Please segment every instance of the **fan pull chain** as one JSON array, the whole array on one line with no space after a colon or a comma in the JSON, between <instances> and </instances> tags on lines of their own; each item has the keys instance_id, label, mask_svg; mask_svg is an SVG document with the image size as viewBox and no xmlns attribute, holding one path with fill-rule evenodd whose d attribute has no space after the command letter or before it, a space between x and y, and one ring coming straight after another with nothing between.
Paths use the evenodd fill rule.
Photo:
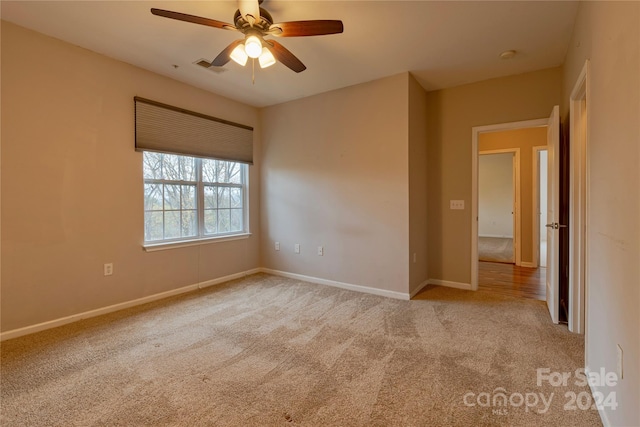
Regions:
<instances>
[{"instance_id":1,"label":"fan pull chain","mask_svg":"<svg viewBox=\"0 0 640 427\"><path fill-rule=\"evenodd\" d=\"M252 85L255 85L255 58L253 58L252 61Z\"/></svg>"}]
</instances>

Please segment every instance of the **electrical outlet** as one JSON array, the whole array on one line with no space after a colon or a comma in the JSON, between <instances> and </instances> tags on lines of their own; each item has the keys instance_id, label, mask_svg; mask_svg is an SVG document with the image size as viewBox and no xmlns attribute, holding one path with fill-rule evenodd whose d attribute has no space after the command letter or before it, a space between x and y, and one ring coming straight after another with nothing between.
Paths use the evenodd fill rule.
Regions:
<instances>
[{"instance_id":1,"label":"electrical outlet","mask_svg":"<svg viewBox=\"0 0 640 427\"><path fill-rule=\"evenodd\" d=\"M105 263L104 266L104 276L109 276L113 274L113 263Z\"/></svg>"},{"instance_id":2,"label":"electrical outlet","mask_svg":"<svg viewBox=\"0 0 640 427\"><path fill-rule=\"evenodd\" d=\"M464 200L450 200L450 209L453 210L464 210Z\"/></svg>"},{"instance_id":3,"label":"electrical outlet","mask_svg":"<svg viewBox=\"0 0 640 427\"><path fill-rule=\"evenodd\" d=\"M276 241L275 244L275 250L278 251L280 250L280 242Z\"/></svg>"},{"instance_id":4,"label":"electrical outlet","mask_svg":"<svg viewBox=\"0 0 640 427\"><path fill-rule=\"evenodd\" d=\"M323 256L324 252L323 246L318 246L317 251L318 256Z\"/></svg>"},{"instance_id":5,"label":"electrical outlet","mask_svg":"<svg viewBox=\"0 0 640 427\"><path fill-rule=\"evenodd\" d=\"M301 253L300 252L300 244L295 244L294 247L294 252L297 254Z\"/></svg>"},{"instance_id":6,"label":"electrical outlet","mask_svg":"<svg viewBox=\"0 0 640 427\"><path fill-rule=\"evenodd\" d=\"M618 343L617 348L617 372L618 378L619 380L623 379L623 372L624 374L623 367L623 350L622 348Z\"/></svg>"}]
</instances>

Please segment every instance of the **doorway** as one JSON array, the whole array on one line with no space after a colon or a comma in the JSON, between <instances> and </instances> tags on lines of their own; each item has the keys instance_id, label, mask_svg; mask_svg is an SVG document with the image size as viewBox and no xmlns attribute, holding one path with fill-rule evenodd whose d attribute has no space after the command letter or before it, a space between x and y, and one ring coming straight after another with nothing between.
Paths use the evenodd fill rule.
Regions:
<instances>
[{"instance_id":1,"label":"doorway","mask_svg":"<svg viewBox=\"0 0 640 427\"><path fill-rule=\"evenodd\" d=\"M472 170L473 181L472 192L472 255L471 288L512 296L545 300L545 270L538 267L539 248L538 239L538 220L538 207L533 194L539 192L533 190L534 166L534 146L546 147L548 118L519 122L477 127L473 127L472 140L473 157ZM486 222L493 220L483 213L485 203L481 198L482 164L485 156L496 149L510 154L513 165L513 179L505 178L512 187L513 201L512 210L507 212L512 217L514 257L510 263L498 263L482 261L479 245L482 237L487 234Z\"/></svg>"},{"instance_id":2,"label":"doorway","mask_svg":"<svg viewBox=\"0 0 640 427\"><path fill-rule=\"evenodd\" d=\"M519 228L516 224L516 217L519 183L516 183L516 179L519 175L519 149L507 149L503 150L480 151L479 155L478 186L479 210L478 223L478 261L516 264L515 248L517 248L516 232Z\"/></svg>"}]
</instances>

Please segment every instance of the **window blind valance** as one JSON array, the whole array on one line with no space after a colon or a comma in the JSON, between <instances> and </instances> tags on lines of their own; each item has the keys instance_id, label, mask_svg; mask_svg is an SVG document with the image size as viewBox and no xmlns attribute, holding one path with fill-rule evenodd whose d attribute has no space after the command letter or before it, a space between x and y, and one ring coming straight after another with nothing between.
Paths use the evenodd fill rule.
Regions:
<instances>
[{"instance_id":1,"label":"window blind valance","mask_svg":"<svg viewBox=\"0 0 640 427\"><path fill-rule=\"evenodd\" d=\"M232 161L253 164L253 128L250 127L138 97L134 97L135 111L135 151L153 151Z\"/></svg>"}]
</instances>

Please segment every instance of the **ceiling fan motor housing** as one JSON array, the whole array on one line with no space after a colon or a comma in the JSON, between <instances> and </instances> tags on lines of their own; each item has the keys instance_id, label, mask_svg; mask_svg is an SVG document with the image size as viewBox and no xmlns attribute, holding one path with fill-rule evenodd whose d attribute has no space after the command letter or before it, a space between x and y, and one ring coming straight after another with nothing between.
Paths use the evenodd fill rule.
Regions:
<instances>
[{"instance_id":1,"label":"ceiling fan motor housing","mask_svg":"<svg viewBox=\"0 0 640 427\"><path fill-rule=\"evenodd\" d=\"M273 19L269 12L262 8L259 8L260 12L260 19L255 21L252 27L264 32L268 31L270 27L273 23ZM243 32L247 30L245 29L251 28L251 24L242 16L238 8L234 16L234 23L237 29Z\"/></svg>"}]
</instances>

